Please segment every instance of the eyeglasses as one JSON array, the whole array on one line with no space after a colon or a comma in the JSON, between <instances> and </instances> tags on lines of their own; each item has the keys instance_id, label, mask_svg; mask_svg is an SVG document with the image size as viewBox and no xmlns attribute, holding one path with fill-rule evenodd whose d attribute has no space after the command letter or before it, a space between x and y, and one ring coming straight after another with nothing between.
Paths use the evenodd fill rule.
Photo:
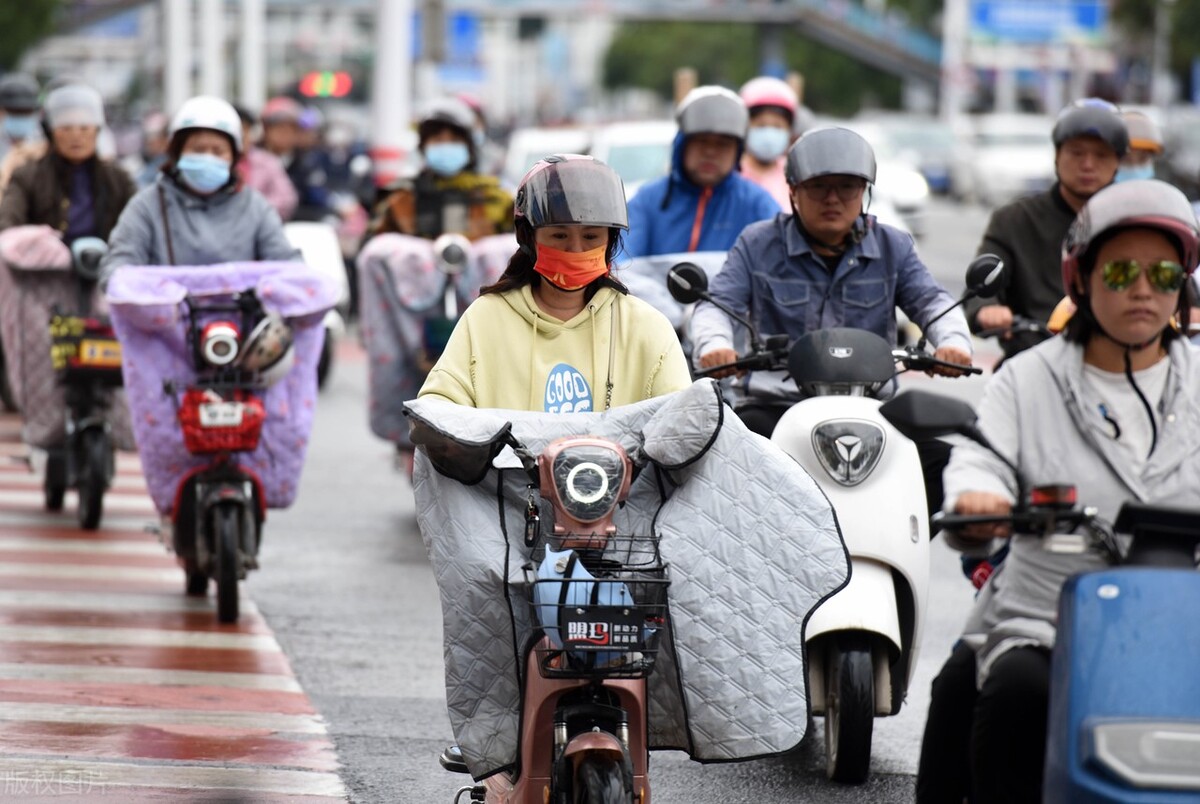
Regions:
<instances>
[{"instance_id":1,"label":"eyeglasses","mask_svg":"<svg viewBox=\"0 0 1200 804\"><path fill-rule=\"evenodd\" d=\"M800 188L810 201L823 201L831 191L836 193L839 200L843 202L850 202L860 195L865 189L866 183L860 180L824 181L818 179L800 184Z\"/></svg>"},{"instance_id":2,"label":"eyeglasses","mask_svg":"<svg viewBox=\"0 0 1200 804\"><path fill-rule=\"evenodd\" d=\"M1150 264L1144 268L1147 278L1154 289L1163 293L1171 293L1180 290L1186 277L1183 266L1176 262L1168 260L1161 260ZM1104 285L1114 291L1123 291L1135 282L1143 270L1143 266L1135 260L1114 260L1104 264L1101 269Z\"/></svg>"}]
</instances>

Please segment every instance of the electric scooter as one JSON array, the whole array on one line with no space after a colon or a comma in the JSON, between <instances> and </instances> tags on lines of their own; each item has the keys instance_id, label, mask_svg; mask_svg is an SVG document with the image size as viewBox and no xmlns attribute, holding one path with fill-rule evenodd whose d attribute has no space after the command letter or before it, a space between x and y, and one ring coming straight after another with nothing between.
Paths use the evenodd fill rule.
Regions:
<instances>
[{"instance_id":1,"label":"electric scooter","mask_svg":"<svg viewBox=\"0 0 1200 804\"><path fill-rule=\"evenodd\" d=\"M1200 621L1193 614L1200 609L1200 576L1195 567L1200 539L1200 512L1126 502L1112 524L1103 521L1094 509L1078 507L1073 485L1056 485L1030 489L1015 468L991 446L974 425L976 415L967 403L913 390L884 405L880 412L896 427L912 437L964 436L987 448L1016 472L1021 503L1007 516L936 515L933 526L942 530L1003 521L1021 533L1040 534L1047 551L1075 554L1090 550L1106 557L1113 567L1068 578L1060 593L1055 646L1052 652L1046 761L1043 785L1044 801L1095 804L1180 804L1200 800ZM1127 543L1114 534L1129 534Z\"/></svg>"},{"instance_id":2,"label":"electric scooter","mask_svg":"<svg viewBox=\"0 0 1200 804\"><path fill-rule=\"evenodd\" d=\"M874 717L898 714L916 666L928 589L929 561L929 521L921 464L916 447L880 415L881 398L891 391L898 362L906 371L948 366L977 374L981 369L943 363L925 350L925 341L895 350L885 339L864 330L839 328L808 332L789 347L786 334L761 339L751 323L708 295L706 274L694 265L682 264L668 272L668 287L679 302L709 300L750 332L750 354L733 363L698 372L701 376L731 368L764 371L786 370L804 397L781 417L770 439L808 471L833 504L853 564L849 584L815 610L806 628L811 709L825 718L826 774L835 781L858 784L868 778ZM938 316L944 315L969 298L993 296L1003 286L1003 262L989 254L975 260L968 275L966 295Z\"/></svg>"},{"instance_id":3,"label":"electric scooter","mask_svg":"<svg viewBox=\"0 0 1200 804\"><path fill-rule=\"evenodd\" d=\"M72 269L79 286L79 315L56 308L50 318L51 360L60 383L64 386L66 405L66 444L48 450L44 486L45 508L55 512L63 507L66 489L76 489L78 496L78 521L81 528L91 530L98 528L103 514L103 500L115 474L115 454L112 431L106 415L110 404L110 390L122 386L121 347L106 316L91 315L90 299L99 276L100 262L107 251L107 244L97 238L80 238L71 245Z\"/></svg>"},{"instance_id":4,"label":"electric scooter","mask_svg":"<svg viewBox=\"0 0 1200 804\"><path fill-rule=\"evenodd\" d=\"M481 784L460 789L454 799L503 804L650 804L646 680L654 668L660 636L667 626L668 575L653 535L619 535L612 516L627 497L635 466L617 442L591 437L567 437L552 442L537 456L513 439L512 448L530 479L530 498L525 514L525 545L533 549L532 561L525 565L526 587L540 630L525 657L519 758L516 769L487 777ZM533 488L553 510L553 531L544 534ZM467 773L467 766L443 755L440 762L448 770Z\"/></svg>"}]
</instances>

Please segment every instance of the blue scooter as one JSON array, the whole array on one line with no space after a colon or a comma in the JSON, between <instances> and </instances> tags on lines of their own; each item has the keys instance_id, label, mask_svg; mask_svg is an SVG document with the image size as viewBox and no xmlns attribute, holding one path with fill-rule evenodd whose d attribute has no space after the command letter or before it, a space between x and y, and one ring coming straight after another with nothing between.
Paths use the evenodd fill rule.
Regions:
<instances>
[{"instance_id":1,"label":"blue scooter","mask_svg":"<svg viewBox=\"0 0 1200 804\"><path fill-rule=\"evenodd\" d=\"M1200 574L1195 569L1200 543L1200 512L1126 502L1111 526L1090 509L1077 507L1070 485L1029 489L1017 473L1021 504L1007 517L938 515L934 520L941 528L960 528L970 524L1007 522L1023 533L1043 533L1049 549L1064 552L1096 551L1109 558L1114 567L1070 577L1060 593L1056 644L1052 656L1043 801L1077 804L1181 804L1200 800ZM907 437L962 435L989 449L1014 470L974 426L975 412L963 402L918 390L902 394L881 407L879 412ZM1127 546L1115 534L1131 535Z\"/></svg>"}]
</instances>

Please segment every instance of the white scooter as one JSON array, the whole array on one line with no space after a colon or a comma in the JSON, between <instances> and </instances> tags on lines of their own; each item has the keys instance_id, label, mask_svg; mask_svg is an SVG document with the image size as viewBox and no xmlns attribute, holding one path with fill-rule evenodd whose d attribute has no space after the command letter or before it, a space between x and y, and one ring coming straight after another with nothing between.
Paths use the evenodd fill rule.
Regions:
<instances>
[{"instance_id":1,"label":"white scooter","mask_svg":"<svg viewBox=\"0 0 1200 804\"><path fill-rule=\"evenodd\" d=\"M349 280L338 235L334 227L324 222L308 222L297 221L284 224L285 235L292 246L300 250L305 263L313 268L336 278L341 288L337 305L325 315L325 337L317 373L318 386L323 388L333 363L337 341L344 337L346 330L346 317L349 312L351 296Z\"/></svg>"},{"instance_id":2,"label":"white scooter","mask_svg":"<svg viewBox=\"0 0 1200 804\"><path fill-rule=\"evenodd\" d=\"M832 503L853 565L849 584L815 610L804 631L809 657L809 687L813 713L825 717L827 776L836 781L859 784L868 778L874 717L896 714L904 701L920 645L929 576L929 520L921 465L916 446L879 415L880 395L890 392L899 362L905 370L923 370L946 365L925 351L925 341L898 350L874 333L856 329L829 329L807 333L788 348L786 336L770 336L763 343L750 322L723 307L707 293L707 276L698 267L686 264L671 268L667 285L678 301L705 299L744 325L750 331L751 354L729 365L714 367L701 374L732 368L766 371L786 369L804 397L784 413L770 439L810 472ZM1003 263L987 254L974 262L968 272L966 298L994 296L1003 285Z\"/></svg>"}]
</instances>

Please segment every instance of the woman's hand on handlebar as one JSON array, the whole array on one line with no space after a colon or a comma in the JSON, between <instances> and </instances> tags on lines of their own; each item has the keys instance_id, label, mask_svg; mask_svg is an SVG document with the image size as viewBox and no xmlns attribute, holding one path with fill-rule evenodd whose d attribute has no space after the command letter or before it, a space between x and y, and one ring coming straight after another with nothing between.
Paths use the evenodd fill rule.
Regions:
<instances>
[{"instance_id":1,"label":"woman's hand on handlebar","mask_svg":"<svg viewBox=\"0 0 1200 804\"><path fill-rule=\"evenodd\" d=\"M938 360L966 367L971 367L972 355L956 347L949 346L938 348L933 356ZM963 376L967 372L946 366L933 366L927 373L931 376L935 374L944 376L953 377Z\"/></svg>"},{"instance_id":2,"label":"woman's hand on handlebar","mask_svg":"<svg viewBox=\"0 0 1200 804\"><path fill-rule=\"evenodd\" d=\"M709 351L699 357L699 367L706 371L715 367L727 365L737 361L740 357L734 349L720 348ZM727 368L722 370L709 372L707 376L718 378L735 375L741 376L745 371L732 368Z\"/></svg>"},{"instance_id":3,"label":"woman's hand on handlebar","mask_svg":"<svg viewBox=\"0 0 1200 804\"><path fill-rule=\"evenodd\" d=\"M973 516L1006 516L1011 514L1012 504L1006 497L988 492L969 491L961 494L955 502L954 514ZM1011 525L1005 521L998 523L979 523L965 527L957 532L963 539L985 542L995 538L1007 538L1011 532Z\"/></svg>"}]
</instances>

